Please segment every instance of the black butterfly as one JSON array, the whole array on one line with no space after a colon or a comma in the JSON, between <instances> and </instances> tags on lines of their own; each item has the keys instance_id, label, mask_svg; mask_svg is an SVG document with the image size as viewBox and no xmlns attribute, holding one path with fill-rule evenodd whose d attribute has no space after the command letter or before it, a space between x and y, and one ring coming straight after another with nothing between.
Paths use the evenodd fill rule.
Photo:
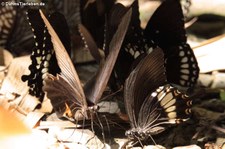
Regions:
<instances>
[{"instance_id":1,"label":"black butterfly","mask_svg":"<svg viewBox=\"0 0 225 149\"><path fill-rule=\"evenodd\" d=\"M111 84L115 88L123 84L125 80L128 76L132 69L138 64L140 60L148 54L155 48L159 46L163 49L165 60L166 73L167 79L169 83L177 84L186 87L192 87L196 84L199 72L197 61L190 46L186 42L186 33L184 27L184 23L182 11L181 6L178 0L167 0L163 2L157 9L150 19L147 26L144 31L140 26L138 3L139 1L135 0L133 4L130 6L133 9L131 22L123 43L118 59L115 65L114 74L114 79ZM114 85L116 81L118 84ZM124 68L129 68L125 70Z\"/></svg>"},{"instance_id":2,"label":"black butterfly","mask_svg":"<svg viewBox=\"0 0 225 149\"><path fill-rule=\"evenodd\" d=\"M71 115L75 120L90 119L91 117L97 109L96 105L99 101L106 86L114 65L122 43L124 37L130 21L131 11L130 9L125 15L119 25L117 30L110 43L109 48L109 55L106 57L104 65L100 67L100 69L98 72L94 81L88 91L84 91L81 84L76 71L71 60L70 59L65 49L60 40L51 26L41 11L41 15L48 29L53 45L55 51L58 64L61 70L61 73L55 76L47 73L47 77L43 80L45 81L44 85L43 90L47 92L47 96L51 101L56 112L58 116L62 116L66 110L67 105L71 109L72 115Z\"/></svg>"},{"instance_id":3,"label":"black butterfly","mask_svg":"<svg viewBox=\"0 0 225 149\"><path fill-rule=\"evenodd\" d=\"M57 63L52 44L50 36L40 15L38 10L36 9L30 9L27 13L27 14L30 26L31 25L33 33L34 33L35 47L32 51L31 58L31 65L29 66L30 74L28 75L23 75L22 78L23 81L28 81L28 86L30 87L29 92L30 94L39 98L42 100L44 96L44 92L42 91L43 81L46 75L46 73L50 73L54 75L60 72L60 69ZM63 15L57 12L54 12L49 18L49 19L56 31L61 40L68 51L66 52L70 53L70 39L69 30L65 19Z\"/></svg>"},{"instance_id":4,"label":"black butterfly","mask_svg":"<svg viewBox=\"0 0 225 149\"><path fill-rule=\"evenodd\" d=\"M197 61L193 52L187 41L186 33L184 25L184 17L182 11L181 3L177 0L165 0L157 9L152 16L149 21L145 29L145 37L150 41L154 41L157 45L163 49L165 56L165 64L168 82L186 87L193 87L196 83L198 78L199 70Z\"/></svg>"},{"instance_id":5,"label":"black butterfly","mask_svg":"<svg viewBox=\"0 0 225 149\"><path fill-rule=\"evenodd\" d=\"M188 119L191 112L190 108L191 104L191 101L188 96L182 93L175 88L168 84L166 84L166 79L164 63L164 54L160 48L156 48L148 55L143 59L140 62L134 70L130 74L125 83L124 93L125 107L130 121L131 129L126 131L126 135L133 141L138 141L140 142L147 139L153 135L157 134L165 130L167 124L177 124Z\"/></svg>"}]
</instances>

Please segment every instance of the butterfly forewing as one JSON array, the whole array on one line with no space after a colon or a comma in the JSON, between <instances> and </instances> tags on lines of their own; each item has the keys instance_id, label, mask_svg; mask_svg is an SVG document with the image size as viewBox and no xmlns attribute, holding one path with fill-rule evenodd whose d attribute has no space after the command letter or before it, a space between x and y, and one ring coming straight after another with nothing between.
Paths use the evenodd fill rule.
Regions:
<instances>
[{"instance_id":1,"label":"butterfly forewing","mask_svg":"<svg viewBox=\"0 0 225 149\"><path fill-rule=\"evenodd\" d=\"M84 43L88 48L90 51L92 55L95 59L98 63L99 62L102 60L102 57L96 44L93 38L87 29L81 24L79 24L78 27L81 35L83 39Z\"/></svg>"},{"instance_id":2,"label":"butterfly forewing","mask_svg":"<svg viewBox=\"0 0 225 149\"><path fill-rule=\"evenodd\" d=\"M61 74L64 79L66 79L71 86L76 86L77 90L78 90L81 97L83 97L84 100L85 98L84 93L82 88L81 83L78 77L77 73L71 60L65 48L57 35L47 19L46 18L42 12L41 10L40 12L41 16L47 27L50 35L51 35L51 38L55 52L58 63L59 66L61 70Z\"/></svg>"},{"instance_id":3,"label":"butterfly forewing","mask_svg":"<svg viewBox=\"0 0 225 149\"><path fill-rule=\"evenodd\" d=\"M59 38L60 39L68 54L70 54L71 50L71 44L69 28L67 22L67 21L63 14L62 14L58 12L55 12L51 14L50 17L49 21L56 33Z\"/></svg>"},{"instance_id":4,"label":"butterfly forewing","mask_svg":"<svg viewBox=\"0 0 225 149\"><path fill-rule=\"evenodd\" d=\"M86 96L89 97L87 98L93 102L91 103L97 103L99 99L100 99L105 88L107 84L112 71L117 58L119 52L125 35L129 24L132 12L132 9L130 9L123 17L121 22L119 25L117 30L112 38L112 39L109 45L109 54L106 58L105 62L103 66L100 70L97 75L95 86L93 89L94 90L90 92L91 94Z\"/></svg>"},{"instance_id":5,"label":"butterfly forewing","mask_svg":"<svg viewBox=\"0 0 225 149\"><path fill-rule=\"evenodd\" d=\"M143 103L145 99L154 89L163 84L166 82L166 78L164 66L164 61L163 56L164 58L163 51L160 49L154 49L151 53L144 58L131 73L125 82L124 95L125 104L128 115L131 121L133 121L132 124L137 123L133 120L138 119L138 114Z\"/></svg>"},{"instance_id":6,"label":"butterfly forewing","mask_svg":"<svg viewBox=\"0 0 225 149\"><path fill-rule=\"evenodd\" d=\"M198 76L199 70L198 66L197 61L193 52L189 45L188 46L187 41L186 32L184 26L184 18L180 2L176 0L166 0L159 6L150 19L146 27L145 32L145 37L150 41L152 40L159 46L164 50L166 63L165 63L167 74L168 81L171 83L177 84L188 87L192 87L196 84Z\"/></svg>"}]
</instances>

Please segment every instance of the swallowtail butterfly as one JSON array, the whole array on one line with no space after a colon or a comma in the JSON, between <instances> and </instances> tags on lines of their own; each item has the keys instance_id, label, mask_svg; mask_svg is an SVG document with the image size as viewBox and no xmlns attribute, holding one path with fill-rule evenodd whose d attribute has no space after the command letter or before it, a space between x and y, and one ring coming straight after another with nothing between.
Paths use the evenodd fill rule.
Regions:
<instances>
[{"instance_id":1,"label":"swallowtail butterfly","mask_svg":"<svg viewBox=\"0 0 225 149\"><path fill-rule=\"evenodd\" d=\"M152 52L143 59L140 62L136 67L130 74L125 83L124 93L125 107L130 121L131 129L126 131L126 135L133 141L142 141L147 139L153 135L160 133L166 129L166 125L171 124L177 124L188 119L191 112L190 108L191 104L191 100L186 94L182 93L178 90L169 84L166 84L166 79L164 63L164 54L160 48L155 48Z\"/></svg>"},{"instance_id":2,"label":"swallowtail butterfly","mask_svg":"<svg viewBox=\"0 0 225 149\"><path fill-rule=\"evenodd\" d=\"M122 42L129 24L132 10L130 10L123 16L122 20L109 45L109 55L106 57L105 62L100 68L92 85L84 91L76 71L70 58L60 40L48 21L45 17L41 11L41 15L44 21L51 36L51 38L55 52L58 64L61 70L61 73L56 75L47 74L46 78L44 79L44 83L43 90L47 92L47 96L50 100L58 116L63 116L67 106L68 105L71 110L71 115L75 120L90 119L91 117L97 109L96 105L99 101L106 86L108 81L114 65L118 54L121 47Z\"/></svg>"}]
</instances>

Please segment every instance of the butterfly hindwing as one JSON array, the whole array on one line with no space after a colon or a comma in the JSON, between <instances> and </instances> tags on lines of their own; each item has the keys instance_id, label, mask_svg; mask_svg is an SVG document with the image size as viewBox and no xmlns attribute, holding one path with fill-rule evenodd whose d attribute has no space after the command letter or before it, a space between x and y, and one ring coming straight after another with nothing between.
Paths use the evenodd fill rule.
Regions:
<instances>
[{"instance_id":1,"label":"butterfly hindwing","mask_svg":"<svg viewBox=\"0 0 225 149\"><path fill-rule=\"evenodd\" d=\"M29 90L30 94L35 96L42 100L44 96L44 92L42 90L43 84L43 80L48 72L54 75L60 72L60 69L57 63L53 49L50 36L40 15L38 10L36 9L29 9L27 13L28 20L31 27L34 35L35 46L32 51L31 56L31 65L29 66L30 74L28 75L23 75L22 78L23 81L28 81L28 85L30 88ZM65 19L64 16L59 13L55 12L49 18L60 37L63 41L64 45L68 48L68 52L70 52L70 42L69 38L70 38L67 24Z\"/></svg>"},{"instance_id":2,"label":"butterfly hindwing","mask_svg":"<svg viewBox=\"0 0 225 149\"><path fill-rule=\"evenodd\" d=\"M45 64L44 59L48 59L50 60L52 48L52 44L51 44L49 39L50 39L46 32L44 23L43 22L38 14L38 11L36 10L30 10L32 9L28 10L27 15L28 20L33 32L34 36L35 46L31 54L31 60L32 62L30 66L29 65L30 74L28 75L23 75L22 78L23 81L28 81L28 86L30 87L29 92L30 94L35 96L41 99L41 101L44 96L44 94L41 89L43 85L42 82L43 79L42 78L43 75L42 70L46 71L46 69L44 69L44 65L49 65L47 64L49 63ZM48 55L49 53L49 57Z\"/></svg>"},{"instance_id":3,"label":"butterfly hindwing","mask_svg":"<svg viewBox=\"0 0 225 149\"><path fill-rule=\"evenodd\" d=\"M182 93L175 88L168 84L167 85L161 86L159 87L155 90L147 97L143 103L139 113L139 116L137 121L138 127L144 128L143 132L147 132L147 134L154 135L159 133L165 130L167 124L178 124L186 120L190 117L191 111L191 101L189 97L186 94Z\"/></svg>"},{"instance_id":4,"label":"butterfly hindwing","mask_svg":"<svg viewBox=\"0 0 225 149\"><path fill-rule=\"evenodd\" d=\"M150 19L145 29L145 36L149 41L153 40L158 46L162 48L165 54L165 63L167 74L167 78L170 83L172 83L187 87L192 87L196 84L198 76L199 70L198 66L197 61L193 52L189 45L187 44L187 40L186 33L184 25L184 18L180 2L176 0L166 0L159 6Z\"/></svg>"}]
</instances>

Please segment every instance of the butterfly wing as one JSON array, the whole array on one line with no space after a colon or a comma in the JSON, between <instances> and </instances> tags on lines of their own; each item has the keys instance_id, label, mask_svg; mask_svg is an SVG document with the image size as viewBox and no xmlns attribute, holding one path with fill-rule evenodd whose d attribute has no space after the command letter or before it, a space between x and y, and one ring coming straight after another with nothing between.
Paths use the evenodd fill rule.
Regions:
<instances>
[{"instance_id":1,"label":"butterfly wing","mask_svg":"<svg viewBox=\"0 0 225 149\"><path fill-rule=\"evenodd\" d=\"M80 81L74 66L65 48L54 30L40 9L40 13L43 20L48 30L51 37L51 38L55 52L58 64L61 70L60 76L59 78L65 82L60 84L62 85L62 90L60 90L60 93L66 96L67 98L63 100L71 100L78 105L82 105L77 107L81 108L86 108L87 105L83 89ZM44 81L46 82L44 89L47 93L47 96L51 97L55 97L51 99L52 102L57 101L57 96L51 95L55 94L55 92L51 92L49 85L54 87L54 89L58 87L57 83L61 81L59 79L55 80L55 79L46 78ZM68 93L70 94L65 95L64 92ZM69 97L74 96L75 98L70 99L72 98ZM76 95L71 95L71 94L75 94Z\"/></svg>"},{"instance_id":2,"label":"butterfly wing","mask_svg":"<svg viewBox=\"0 0 225 149\"><path fill-rule=\"evenodd\" d=\"M34 49L33 49L30 57L32 62L30 66L29 65L30 74L28 75L23 75L22 78L23 81L28 81L29 91L30 94L39 98L42 100L43 96L44 98L44 93L42 90L43 83L42 82L42 77L44 73L42 73L43 68L44 70L44 64L43 66L44 61L43 57L45 56L49 61L50 59L52 52L52 44L48 41L50 41L50 39L46 32L44 24L40 16L39 14L38 16L38 10L28 10L27 15L30 26L31 25L33 33L34 33L35 46ZM48 63L48 61L46 61L46 65L50 65ZM46 69L44 71L48 72L46 70ZM46 55L50 54L49 55L49 56ZM44 39L45 37L45 41Z\"/></svg>"},{"instance_id":3,"label":"butterfly wing","mask_svg":"<svg viewBox=\"0 0 225 149\"><path fill-rule=\"evenodd\" d=\"M60 69L57 63L55 55L53 49L50 36L40 15L38 10L36 9L29 9L27 13L29 24L31 25L33 33L34 33L35 47L32 51L31 58L32 63L29 67L31 73L28 75L23 75L22 78L23 81L28 81L28 85L30 88L29 90L30 94L39 98L42 100L44 96L44 92L42 91L43 81L44 76L45 77L46 73L50 73L54 75L60 72ZM49 19L52 24L54 27L58 35L62 40L63 44L67 47L69 53L70 51L70 39L68 26L67 26L65 18L61 14L56 12L51 15ZM62 28L64 29L62 32Z\"/></svg>"},{"instance_id":4,"label":"butterfly wing","mask_svg":"<svg viewBox=\"0 0 225 149\"><path fill-rule=\"evenodd\" d=\"M104 40L105 16L109 11L114 4L115 2L115 0L106 0L108 1L102 0L97 0L93 1L89 0L84 0L82 1L81 2L81 20L82 24L86 27L91 34L93 38L94 38L96 43L99 48L102 48Z\"/></svg>"},{"instance_id":5,"label":"butterfly wing","mask_svg":"<svg viewBox=\"0 0 225 149\"><path fill-rule=\"evenodd\" d=\"M189 45L187 43L186 32L184 26L184 18L181 6L179 1L175 0L166 0L161 4L150 19L146 27L145 32L145 36L148 40L152 40L164 50L166 63L166 67L168 82L178 84L182 86L191 87L195 85L198 77L199 71L197 61L193 52Z\"/></svg>"},{"instance_id":6,"label":"butterfly wing","mask_svg":"<svg viewBox=\"0 0 225 149\"><path fill-rule=\"evenodd\" d=\"M100 62L102 59L102 57L95 42L93 38L89 32L86 28L86 27L81 24L78 25L78 26L81 36L83 39L85 45L86 45L90 52L97 62Z\"/></svg>"},{"instance_id":7,"label":"butterfly wing","mask_svg":"<svg viewBox=\"0 0 225 149\"><path fill-rule=\"evenodd\" d=\"M124 90L124 97L126 110L128 115L131 122L132 127L137 127L138 114L139 114L142 105L145 99L148 95L150 93L156 88L166 82L166 79L164 65L164 58L163 51L160 49L154 49L152 52L143 59L140 62L137 66L130 74L125 83Z\"/></svg>"},{"instance_id":8,"label":"butterfly wing","mask_svg":"<svg viewBox=\"0 0 225 149\"><path fill-rule=\"evenodd\" d=\"M185 94L179 91L175 88L170 85L166 84L168 85L161 86L159 87L147 97L143 103L138 116L138 126L139 128L143 128L142 132L147 132L148 134L153 135L157 134L165 130L166 125L169 124L177 124L182 122L186 120L190 117L191 111L191 101L189 97Z\"/></svg>"},{"instance_id":9,"label":"butterfly wing","mask_svg":"<svg viewBox=\"0 0 225 149\"><path fill-rule=\"evenodd\" d=\"M114 90L118 90L124 83L131 71L139 62L142 58L152 51L152 49L156 46L151 42L147 42L147 41L144 37L143 30L140 26L139 11L139 7L138 2L139 1L135 0L130 7L132 8L132 15L130 24L126 35L123 42L122 47L115 65L114 72L111 78L111 82L110 84L112 89ZM108 24L111 26L115 26L114 24L118 23L116 22L118 21L113 20ZM126 12L128 8L124 7L123 9L124 13ZM111 28L112 32L114 31ZM128 69L123 69L126 68Z\"/></svg>"},{"instance_id":10,"label":"butterfly wing","mask_svg":"<svg viewBox=\"0 0 225 149\"><path fill-rule=\"evenodd\" d=\"M102 94L106 87L112 71L118 55L126 32L129 25L130 20L132 12L132 9L131 9L123 16L122 20L119 25L117 30L112 38L111 42L109 44L109 54L106 58L105 62L98 72L96 79L96 82L94 86L87 96L88 100L92 101L91 102L96 104L100 99L102 95Z\"/></svg>"},{"instance_id":11,"label":"butterfly wing","mask_svg":"<svg viewBox=\"0 0 225 149\"><path fill-rule=\"evenodd\" d=\"M47 92L47 97L50 99L54 109L56 113L59 118L64 116L65 117L74 117L76 120L76 111L77 113L80 109L82 112L82 110L87 108L83 101L84 99L79 92L76 87L74 87L62 76L57 74L56 76L50 75L52 74L47 74L44 80L44 83L43 90ZM66 113L67 113L67 107L68 105L71 112L71 116L68 112L68 116ZM82 114L86 116L85 112L84 110Z\"/></svg>"},{"instance_id":12,"label":"butterfly wing","mask_svg":"<svg viewBox=\"0 0 225 149\"><path fill-rule=\"evenodd\" d=\"M58 0L48 0L47 3L47 11L53 12L57 12L56 11L61 13L64 14L65 17L67 21L69 28L71 29L79 23L81 22L80 13L80 0L72 0L74 1L68 0L62 0L64 1Z\"/></svg>"}]
</instances>

